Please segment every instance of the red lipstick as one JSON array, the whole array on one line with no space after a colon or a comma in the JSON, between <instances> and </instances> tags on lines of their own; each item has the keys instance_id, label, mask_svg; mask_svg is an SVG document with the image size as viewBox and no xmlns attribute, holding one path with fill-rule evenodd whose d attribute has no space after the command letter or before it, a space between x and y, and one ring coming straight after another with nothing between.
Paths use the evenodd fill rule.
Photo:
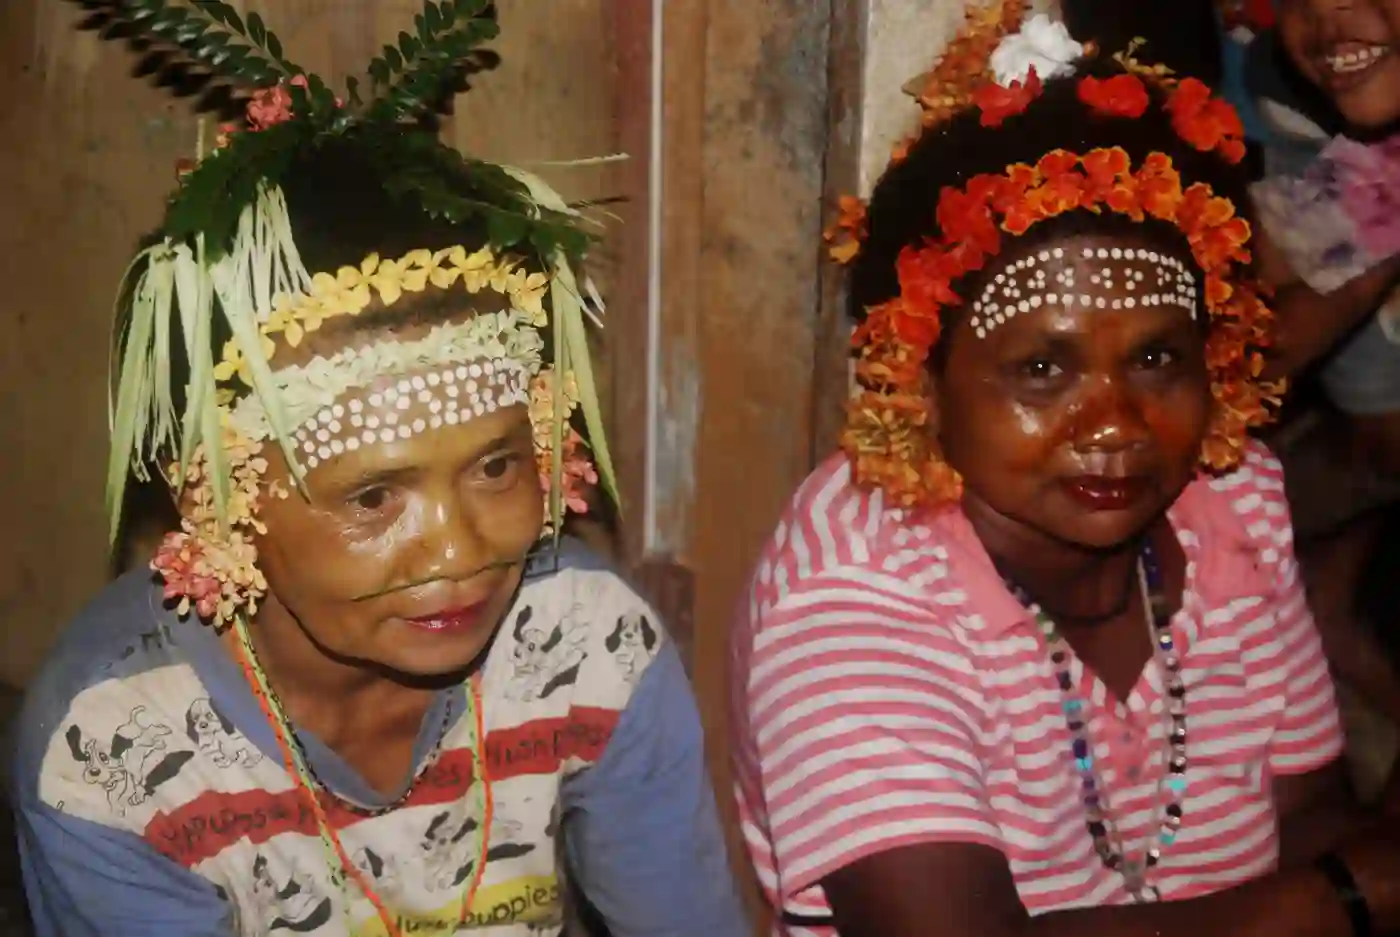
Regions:
<instances>
[{"instance_id":1,"label":"red lipstick","mask_svg":"<svg viewBox=\"0 0 1400 937\"><path fill-rule=\"evenodd\" d=\"M469 606L447 609L428 615L405 619L411 626L429 632L443 634L457 633L469 630L480 621L486 606L485 601Z\"/></svg>"},{"instance_id":2,"label":"red lipstick","mask_svg":"<svg viewBox=\"0 0 1400 937\"><path fill-rule=\"evenodd\" d=\"M1145 479L1131 477L1113 478L1102 476L1081 476L1063 481L1062 486L1065 492L1072 500L1093 511L1115 511L1128 509L1145 493L1147 486Z\"/></svg>"}]
</instances>

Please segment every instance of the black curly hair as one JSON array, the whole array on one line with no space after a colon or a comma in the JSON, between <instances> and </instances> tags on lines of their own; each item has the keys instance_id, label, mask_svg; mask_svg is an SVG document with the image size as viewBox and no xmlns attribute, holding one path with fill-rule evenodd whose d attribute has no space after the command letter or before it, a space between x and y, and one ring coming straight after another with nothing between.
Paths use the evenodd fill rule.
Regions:
<instances>
[{"instance_id":1,"label":"black curly hair","mask_svg":"<svg viewBox=\"0 0 1400 937\"><path fill-rule=\"evenodd\" d=\"M1034 165L1044 155L1059 148L1083 155L1096 148L1120 147L1128 153L1135 168L1153 151L1168 154L1186 186L1201 181L1211 186L1217 195L1231 200L1240 212L1246 211L1247 172L1216 155L1195 150L1175 132L1165 106L1167 92L1147 81L1150 103L1143 116L1133 119L1095 115L1078 97L1078 82L1087 75L1103 79L1123 74L1123 68L1106 53L1082 61L1073 74L1045 81L1042 95L1024 113L1009 118L998 128L983 127L978 109L967 110L945 124L926 131L911 147L903 160L891 166L877 184L867 209L867 232L860 252L849 270L849 312L859 322L867 309L899 295L896 261L903 248L941 237L936 212L940 192L946 188L962 189L974 175L1003 173L1012 164ZM1150 218L1140 223L1106 209L1101 213L1075 211L1038 223L1016 241L1023 246L1085 233L1119 233L1125 237L1147 240L1189 258L1185 237L1176 227ZM981 273L973 273L953 286L963 296L979 288Z\"/></svg>"}]
</instances>

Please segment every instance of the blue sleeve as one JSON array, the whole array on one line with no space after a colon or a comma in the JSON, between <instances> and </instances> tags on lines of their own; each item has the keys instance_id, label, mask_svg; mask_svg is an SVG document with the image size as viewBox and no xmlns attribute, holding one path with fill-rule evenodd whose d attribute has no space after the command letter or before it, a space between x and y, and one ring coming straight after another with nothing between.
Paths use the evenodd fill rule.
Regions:
<instances>
[{"instance_id":1,"label":"blue sleeve","mask_svg":"<svg viewBox=\"0 0 1400 937\"><path fill-rule=\"evenodd\" d=\"M703 733L689 683L674 647L668 643L648 668L622 715L600 760L593 766L567 782L563 793L565 846L573 879L615 937L744 937L752 932L744 915L729 863L706 763Z\"/></svg>"},{"instance_id":2,"label":"blue sleeve","mask_svg":"<svg viewBox=\"0 0 1400 937\"><path fill-rule=\"evenodd\" d=\"M16 821L26 892L38 937L234 937L230 906L220 897L213 885L164 857L137 836L64 814L33 800L16 804Z\"/></svg>"}]
</instances>

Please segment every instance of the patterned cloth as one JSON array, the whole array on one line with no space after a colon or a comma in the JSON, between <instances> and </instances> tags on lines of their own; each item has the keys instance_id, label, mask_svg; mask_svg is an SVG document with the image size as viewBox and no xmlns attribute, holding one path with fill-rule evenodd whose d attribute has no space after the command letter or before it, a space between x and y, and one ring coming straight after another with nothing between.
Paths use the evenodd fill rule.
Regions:
<instances>
[{"instance_id":1,"label":"patterned cloth","mask_svg":"<svg viewBox=\"0 0 1400 937\"><path fill-rule=\"evenodd\" d=\"M865 857L910 844L944 842L987 844L1007 856L1020 898L1030 913L1129 902L1121 877L1103 868L1086 827L1057 678L1034 622L1007 591L961 511L942 511L925 523L884 508L881 497L851 487L848 463L839 457L822 466L800 489L765 552L733 637L737 788L744 836L771 904L808 919L830 915L820 884L824 877ZM1343 745L1333 688L1298 576L1279 464L1257 443L1235 474L1192 483L1168 513L1188 562L1182 608L1172 623L1186 684L1190 742L1183 828L1151 880L1168 900L1215 892L1270 872L1277 862L1279 833L1270 794L1270 777L1312 771L1337 758ZM1076 659L1072 675L1089 697L1086 710L1096 762L1118 828L1132 853L1157 832L1162 816L1157 784L1164 770L1163 675L1152 660L1124 704ZM774 933L831 934L830 928L779 925Z\"/></svg>"},{"instance_id":2,"label":"patterned cloth","mask_svg":"<svg viewBox=\"0 0 1400 937\"><path fill-rule=\"evenodd\" d=\"M311 811L281 762L272 732L236 666L212 631L166 613L148 574L131 574L110 587L75 622L33 687L22 719L16 787L26 878L40 934L166 937L253 935L381 935L384 926L354 883L344 887L318 836ZM580 551L540 556L482 665L487 762L495 804L483 881L467 916L469 926L502 935L554 935L563 927L565 868L617 936L738 935L746 930L729 872L705 767L699 720L679 661L652 611L620 579ZM423 721L414 761L421 765L442 737L441 751L401 807L370 819L336 807L331 817L352 860L397 916L404 934L449 933L461 913L461 898L478 860L480 825L464 692L443 692ZM362 804L382 802L351 767L312 735L301 734L315 774L335 791Z\"/></svg>"}]
</instances>

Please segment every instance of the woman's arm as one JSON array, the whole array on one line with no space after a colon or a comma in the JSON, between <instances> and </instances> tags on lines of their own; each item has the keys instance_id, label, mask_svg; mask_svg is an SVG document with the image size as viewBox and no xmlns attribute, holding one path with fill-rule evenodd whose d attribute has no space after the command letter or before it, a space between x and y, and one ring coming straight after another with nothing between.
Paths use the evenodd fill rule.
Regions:
<instances>
[{"instance_id":1,"label":"woman's arm","mask_svg":"<svg viewBox=\"0 0 1400 937\"><path fill-rule=\"evenodd\" d=\"M1103 907L1029 916L1020 902L1006 861L998 851L981 845L938 844L913 846L866 858L829 876L822 882L842 937L1160 937L1165 934L1188 934L1192 937L1330 937L1352 933L1344 905L1325 876L1309 867L1278 873L1223 892L1187 901ZM1377 935L1400 929L1400 896L1395 885L1400 876L1400 839L1382 833L1355 842L1342 852L1369 904Z\"/></svg>"},{"instance_id":2,"label":"woman's arm","mask_svg":"<svg viewBox=\"0 0 1400 937\"><path fill-rule=\"evenodd\" d=\"M685 672L673 645L668 642L648 667L596 765L564 783L564 841L573 877L614 937L745 937L750 932L731 870L707 769L702 728Z\"/></svg>"},{"instance_id":3,"label":"woman's arm","mask_svg":"<svg viewBox=\"0 0 1400 937\"><path fill-rule=\"evenodd\" d=\"M37 937L233 937L232 907L218 895L213 885L164 856L137 835L79 819L21 795L16 808L17 833L27 896Z\"/></svg>"},{"instance_id":4,"label":"woman's arm","mask_svg":"<svg viewBox=\"0 0 1400 937\"><path fill-rule=\"evenodd\" d=\"M1256 255L1260 276L1274 291L1272 306L1276 316L1274 340L1269 353L1265 376L1270 379L1291 377L1324 355L1374 313L1389 291L1400 279L1400 254L1387 260L1328 294L1318 293L1295 275L1281 251L1275 247L1262 227L1256 227Z\"/></svg>"}]
</instances>

